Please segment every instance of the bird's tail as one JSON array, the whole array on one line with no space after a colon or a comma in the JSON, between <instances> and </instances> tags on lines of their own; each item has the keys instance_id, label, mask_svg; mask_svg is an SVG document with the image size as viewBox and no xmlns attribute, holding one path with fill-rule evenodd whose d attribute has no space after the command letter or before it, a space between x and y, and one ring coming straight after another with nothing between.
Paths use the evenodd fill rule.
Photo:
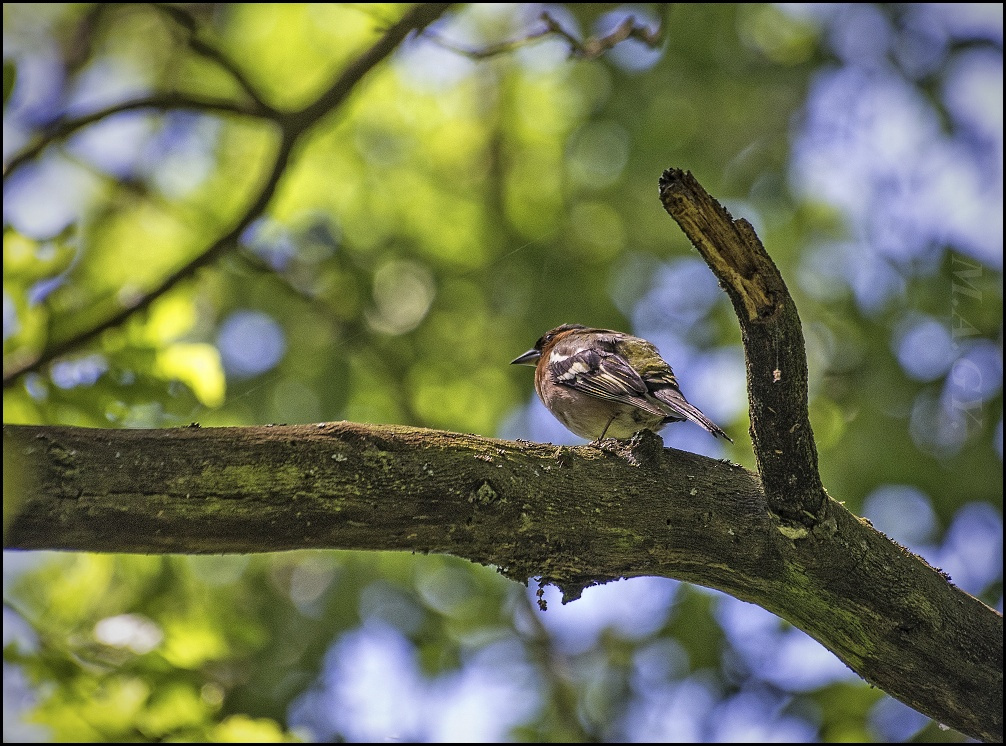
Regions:
<instances>
[{"instance_id":1,"label":"bird's tail","mask_svg":"<svg viewBox=\"0 0 1006 746\"><path fill-rule=\"evenodd\" d=\"M671 416L680 415L674 419L684 418L702 427L714 436L724 438L732 443L732 439L717 425L707 417L696 407L688 402L680 392L671 388L665 388L653 393L668 409L673 410Z\"/></svg>"}]
</instances>

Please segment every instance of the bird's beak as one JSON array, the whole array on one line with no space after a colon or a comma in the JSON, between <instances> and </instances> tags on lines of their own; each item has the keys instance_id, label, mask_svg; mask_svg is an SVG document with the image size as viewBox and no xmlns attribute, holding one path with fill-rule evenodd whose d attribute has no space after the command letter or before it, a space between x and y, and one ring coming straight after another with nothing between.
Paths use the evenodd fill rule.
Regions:
<instances>
[{"instance_id":1,"label":"bird's beak","mask_svg":"<svg viewBox=\"0 0 1006 746\"><path fill-rule=\"evenodd\" d=\"M531 349L511 361L511 364L534 366L536 366L541 356L541 351L535 349Z\"/></svg>"}]
</instances>

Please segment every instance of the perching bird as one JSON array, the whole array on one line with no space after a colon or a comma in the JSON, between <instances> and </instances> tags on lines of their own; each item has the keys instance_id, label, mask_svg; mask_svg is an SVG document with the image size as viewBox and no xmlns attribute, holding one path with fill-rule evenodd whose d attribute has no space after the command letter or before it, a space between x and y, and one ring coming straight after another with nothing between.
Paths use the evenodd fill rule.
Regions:
<instances>
[{"instance_id":1,"label":"perching bird","mask_svg":"<svg viewBox=\"0 0 1006 746\"><path fill-rule=\"evenodd\" d=\"M613 330L590 328L577 324L564 324L544 334L530 350L513 360L511 364L536 366L534 384L539 397L552 414L573 433L596 442L606 437L626 438L641 430L658 431L668 423L689 420L699 425L712 434L732 441L725 432L685 399L670 366L662 358L654 345L641 338Z\"/></svg>"}]
</instances>

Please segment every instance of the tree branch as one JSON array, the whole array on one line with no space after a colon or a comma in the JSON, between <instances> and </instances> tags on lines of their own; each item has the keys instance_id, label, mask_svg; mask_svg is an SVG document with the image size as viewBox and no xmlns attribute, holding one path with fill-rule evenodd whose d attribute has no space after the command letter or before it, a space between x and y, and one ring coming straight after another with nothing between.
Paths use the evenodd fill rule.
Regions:
<instances>
[{"instance_id":1,"label":"tree branch","mask_svg":"<svg viewBox=\"0 0 1006 746\"><path fill-rule=\"evenodd\" d=\"M745 354L753 449L770 509L783 520L780 527L794 538L806 536L813 530L829 532L834 529L828 512L829 503L818 472L818 456L808 414L807 366L803 334L796 307L779 272L747 220L736 220L687 172L672 168L665 171L659 182L661 202L705 260L732 301L740 325Z\"/></svg>"},{"instance_id":2,"label":"tree branch","mask_svg":"<svg viewBox=\"0 0 1006 746\"><path fill-rule=\"evenodd\" d=\"M263 110L275 113L274 109L270 106L236 63L216 47L200 39L198 35L199 25L195 17L184 7L162 3L153 3L153 7L179 26L185 35L185 41L193 51L216 65L232 77L237 84L256 105Z\"/></svg>"},{"instance_id":3,"label":"tree branch","mask_svg":"<svg viewBox=\"0 0 1006 746\"><path fill-rule=\"evenodd\" d=\"M637 23L635 16L629 15L614 29L608 35L591 37L582 41L566 30L558 20L549 12L545 11L538 16L544 27L534 31L530 31L524 36L479 48L464 47L447 40L438 34L428 32L427 36L446 49L474 60L482 60L513 51L547 37L557 37L563 39L570 46L570 56L581 59L594 59L602 55L627 38L633 38L652 48L658 47L663 41L665 33L664 24L661 19L653 30L644 24ZM662 7L669 4L661 2Z\"/></svg>"},{"instance_id":4,"label":"tree branch","mask_svg":"<svg viewBox=\"0 0 1006 746\"><path fill-rule=\"evenodd\" d=\"M134 314L148 307L157 299L181 282L195 274L199 269L213 262L223 253L236 245L241 234L266 208L275 191L288 163L295 139L285 136L281 141L272 168L259 193L239 218L233 228L188 262L163 279L155 287L136 297L106 318L92 326L64 340L49 344L36 355L12 366L3 372L3 387L7 388L23 375L40 368L63 355L84 345L108 329L117 327Z\"/></svg>"},{"instance_id":5,"label":"tree branch","mask_svg":"<svg viewBox=\"0 0 1006 746\"><path fill-rule=\"evenodd\" d=\"M329 89L301 111L283 115L275 114L281 124L282 136L275 161L260 191L227 234L219 238L192 260L166 277L156 286L95 325L65 340L46 345L39 353L14 365L3 372L3 387L7 388L23 375L40 368L59 357L89 342L105 330L118 326L135 313L146 308L162 295L203 267L215 261L222 254L236 244L242 232L265 211L287 166L293 150L303 136L317 121L343 102L363 76L388 55L412 32L423 29L441 15L451 4L422 3L413 7L337 78ZM91 116L88 122L97 121L99 112Z\"/></svg>"},{"instance_id":6,"label":"tree branch","mask_svg":"<svg viewBox=\"0 0 1006 746\"><path fill-rule=\"evenodd\" d=\"M209 98L177 93L160 93L114 104L91 113L77 117L58 119L49 126L26 148L13 156L4 167L3 180L6 185L8 177L27 162L38 157L46 147L69 137L80 130L94 123L124 112L148 109L163 111L172 110L190 110L208 112L236 114L246 116L265 118L272 116L272 112L253 105L242 104L228 99Z\"/></svg>"},{"instance_id":7,"label":"tree branch","mask_svg":"<svg viewBox=\"0 0 1006 746\"><path fill-rule=\"evenodd\" d=\"M410 9L399 22L390 27L379 40L347 67L325 92L298 112L287 115L287 125L303 130L312 125L342 103L366 73L387 56L412 33L421 31L436 20L450 7L451 3L419 3Z\"/></svg>"},{"instance_id":8,"label":"tree branch","mask_svg":"<svg viewBox=\"0 0 1006 746\"><path fill-rule=\"evenodd\" d=\"M4 548L157 553L260 552L312 547L448 553L499 568L504 575L522 582L536 575L561 587L566 601L577 597L584 587L621 577L664 576L713 587L772 611L820 641L862 677L920 711L968 735L991 741L1002 740L1002 616L947 581L942 574L830 500L833 534L794 541L779 531L757 476L735 465L667 448L652 434L598 448L516 443L417 428L339 423L312 426L144 430L103 430L69 427L4 425L5 471L25 476L4 486L20 508L4 537Z\"/></svg>"}]
</instances>

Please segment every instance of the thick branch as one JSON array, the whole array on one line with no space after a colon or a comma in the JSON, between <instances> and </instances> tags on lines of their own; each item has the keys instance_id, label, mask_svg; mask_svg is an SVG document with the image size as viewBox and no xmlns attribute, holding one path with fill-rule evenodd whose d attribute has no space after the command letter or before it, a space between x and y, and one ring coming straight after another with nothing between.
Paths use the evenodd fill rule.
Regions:
<instances>
[{"instance_id":1,"label":"thick branch","mask_svg":"<svg viewBox=\"0 0 1006 746\"><path fill-rule=\"evenodd\" d=\"M260 552L309 547L449 553L499 567L502 573L521 582L537 575L562 587L566 598L576 597L583 587L615 578L647 575L671 577L715 588L767 608L815 637L864 678L922 712L971 736L988 740L1002 739L1002 616L954 586L937 571L831 501L828 510L836 530L793 541L777 530L758 477L737 466L662 447L652 434L608 448L560 448L412 428L340 423L315 426L153 430L100 430L68 427L4 426L5 473L25 475L7 488L20 508L5 536L5 548L158 553Z\"/></svg>"},{"instance_id":2,"label":"thick branch","mask_svg":"<svg viewBox=\"0 0 1006 746\"><path fill-rule=\"evenodd\" d=\"M784 521L783 528L798 537L827 522L829 504L819 476L817 451L808 416L807 364L802 329L795 305L780 274L749 223L744 219L736 220L688 172L668 168L660 179L660 197L664 206L699 251L731 299L740 324L745 352L753 449L770 509Z\"/></svg>"}]
</instances>

